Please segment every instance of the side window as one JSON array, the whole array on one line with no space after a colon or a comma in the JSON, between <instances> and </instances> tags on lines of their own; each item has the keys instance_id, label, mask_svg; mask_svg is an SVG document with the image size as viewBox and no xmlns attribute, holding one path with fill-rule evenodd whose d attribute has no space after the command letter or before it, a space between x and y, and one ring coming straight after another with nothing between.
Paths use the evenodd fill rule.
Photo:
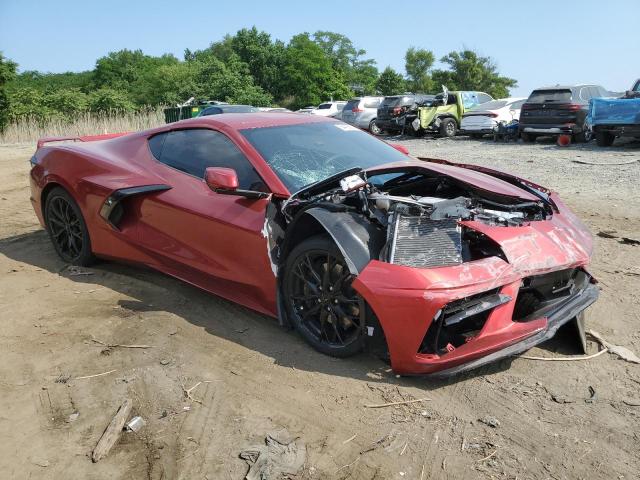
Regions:
<instances>
[{"instance_id":1,"label":"side window","mask_svg":"<svg viewBox=\"0 0 640 480\"><path fill-rule=\"evenodd\" d=\"M219 114L223 113L222 109L218 107L209 107L205 109L204 109L201 115L202 116L216 115Z\"/></svg>"},{"instance_id":2,"label":"side window","mask_svg":"<svg viewBox=\"0 0 640 480\"><path fill-rule=\"evenodd\" d=\"M463 105L465 109L470 108L480 103L478 99L478 97L475 92L462 92L461 94Z\"/></svg>"},{"instance_id":3,"label":"side window","mask_svg":"<svg viewBox=\"0 0 640 480\"><path fill-rule=\"evenodd\" d=\"M381 102L381 100L379 99L370 99L364 103L364 108L378 108Z\"/></svg>"},{"instance_id":4,"label":"side window","mask_svg":"<svg viewBox=\"0 0 640 480\"><path fill-rule=\"evenodd\" d=\"M580 90L579 94L579 98L583 101L587 102L590 100L591 96L590 97L589 87L581 87Z\"/></svg>"},{"instance_id":5,"label":"side window","mask_svg":"<svg viewBox=\"0 0 640 480\"><path fill-rule=\"evenodd\" d=\"M159 161L171 167L199 178L203 178L206 167L223 167L232 168L237 172L240 189L266 191L266 186L249 161L239 149L222 133L206 129L187 129L185 130L176 130L153 137L148 141L153 154L158 158L154 152L161 140L155 140L161 135L166 137L162 146Z\"/></svg>"},{"instance_id":6,"label":"side window","mask_svg":"<svg viewBox=\"0 0 640 480\"><path fill-rule=\"evenodd\" d=\"M595 86L591 87L590 88L590 93L592 98L596 98L604 96L601 92L599 87Z\"/></svg>"},{"instance_id":7,"label":"side window","mask_svg":"<svg viewBox=\"0 0 640 480\"><path fill-rule=\"evenodd\" d=\"M161 156L162 149L166 138L169 132L161 133L156 135L152 137L148 140L149 147L152 154L157 160L160 160Z\"/></svg>"},{"instance_id":8,"label":"side window","mask_svg":"<svg viewBox=\"0 0 640 480\"><path fill-rule=\"evenodd\" d=\"M509 107L512 110L518 110L522 108L522 105L527 101L525 100L520 100L511 104Z\"/></svg>"},{"instance_id":9,"label":"side window","mask_svg":"<svg viewBox=\"0 0 640 480\"><path fill-rule=\"evenodd\" d=\"M493 98L489 95L478 91L477 96L480 104L488 102L493 100Z\"/></svg>"}]
</instances>

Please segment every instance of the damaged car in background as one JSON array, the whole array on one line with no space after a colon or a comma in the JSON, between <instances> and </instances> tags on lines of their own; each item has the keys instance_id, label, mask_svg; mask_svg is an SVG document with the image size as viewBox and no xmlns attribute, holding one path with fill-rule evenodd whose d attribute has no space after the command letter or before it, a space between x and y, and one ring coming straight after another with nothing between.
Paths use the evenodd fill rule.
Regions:
<instances>
[{"instance_id":1,"label":"damaged car in background","mask_svg":"<svg viewBox=\"0 0 640 480\"><path fill-rule=\"evenodd\" d=\"M97 257L138 262L280 320L281 325L293 327L319 352L343 358L367 349L389 360L394 371L400 374L450 375L519 353L553 336L561 325L573 322L584 339L583 311L597 299L598 289L587 269L592 249L591 234L555 193L518 177L477 166L457 165L443 160L410 158L405 151L335 119L280 113L255 113L200 117L137 133L96 137L72 137L73 143L54 143L64 139L42 139L31 162L32 204L60 256L65 262L86 265Z\"/></svg>"}]
</instances>

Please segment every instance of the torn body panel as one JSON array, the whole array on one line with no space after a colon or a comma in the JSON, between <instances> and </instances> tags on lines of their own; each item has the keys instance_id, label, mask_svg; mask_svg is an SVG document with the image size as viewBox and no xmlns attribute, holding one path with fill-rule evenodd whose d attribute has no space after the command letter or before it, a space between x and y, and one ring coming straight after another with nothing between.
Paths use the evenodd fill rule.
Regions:
<instances>
[{"instance_id":1,"label":"torn body panel","mask_svg":"<svg viewBox=\"0 0 640 480\"><path fill-rule=\"evenodd\" d=\"M553 335L559 326L573 319L596 299L598 292L589 275L582 269L589 261L592 249L591 236L586 228L554 194L499 172L472 170L453 179L449 165L428 165L421 168L411 163L361 173L368 183L355 192L334 185L306 197L294 198L286 205L290 212L301 208L300 215L312 215L340 248L354 276L353 287L368 304L384 334L394 372L406 374L433 374L439 371L454 373L486 363L483 358L496 358L529 348ZM538 291L530 286L544 277L551 285Z\"/></svg>"}]
</instances>

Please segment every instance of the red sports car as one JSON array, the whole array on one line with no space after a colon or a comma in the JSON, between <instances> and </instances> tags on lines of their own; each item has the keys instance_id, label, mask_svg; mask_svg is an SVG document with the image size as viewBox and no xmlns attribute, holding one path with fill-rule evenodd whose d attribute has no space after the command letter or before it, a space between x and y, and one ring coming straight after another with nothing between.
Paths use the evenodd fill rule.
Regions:
<instances>
[{"instance_id":1,"label":"red sports car","mask_svg":"<svg viewBox=\"0 0 640 480\"><path fill-rule=\"evenodd\" d=\"M553 336L560 326L572 320L583 330L582 313L599 296L595 282L586 269L593 248L589 231L553 192L517 177L478 166L455 164L443 160L410 158L404 151L337 120L290 113L255 113L196 118L137 133L69 138L77 142L51 143L62 139L42 139L31 161L31 201L58 254L68 263L86 265L96 257L139 262L272 317L295 329L317 350L340 358L368 349L387 355L396 373L450 375L523 351Z\"/></svg>"}]
</instances>

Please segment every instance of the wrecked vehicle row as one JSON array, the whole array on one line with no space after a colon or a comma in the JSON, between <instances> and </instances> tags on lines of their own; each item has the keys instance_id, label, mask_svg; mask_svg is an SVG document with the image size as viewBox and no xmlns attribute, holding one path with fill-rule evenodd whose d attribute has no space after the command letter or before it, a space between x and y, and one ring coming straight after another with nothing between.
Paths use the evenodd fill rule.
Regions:
<instances>
[{"instance_id":1,"label":"wrecked vehicle row","mask_svg":"<svg viewBox=\"0 0 640 480\"><path fill-rule=\"evenodd\" d=\"M318 351L343 358L367 349L389 360L396 373L448 375L519 353L554 335L560 326L572 321L584 335L582 313L598 296L597 286L587 270L593 242L587 229L553 192L525 180L493 170L434 159L415 159L358 129L332 119L275 113L204 117L107 140L56 146L41 144L32 161L31 183L34 208L62 258L71 263L88 263L94 255L142 263L258 311L279 318L282 325L293 327Z\"/></svg>"}]
</instances>

